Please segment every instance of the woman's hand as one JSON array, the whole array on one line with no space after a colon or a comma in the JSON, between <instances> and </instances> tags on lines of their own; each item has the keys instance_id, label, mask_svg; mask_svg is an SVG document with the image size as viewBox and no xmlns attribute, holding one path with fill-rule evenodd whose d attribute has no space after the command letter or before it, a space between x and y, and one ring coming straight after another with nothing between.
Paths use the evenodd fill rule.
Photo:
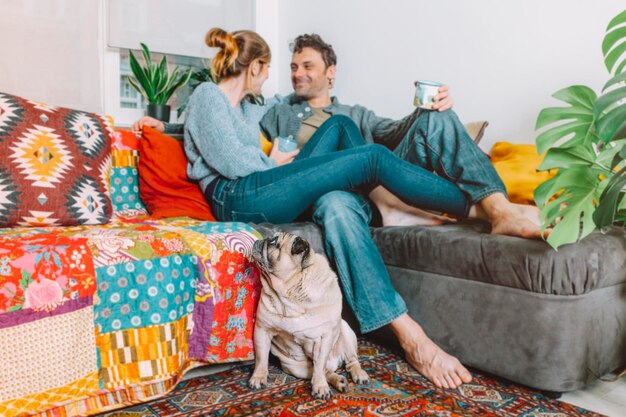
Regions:
<instances>
[{"instance_id":1,"label":"woman's hand","mask_svg":"<svg viewBox=\"0 0 626 417\"><path fill-rule=\"evenodd\" d=\"M450 94L448 85L442 85L438 90L438 94L434 96L433 109L442 112L452 108L454 104L453 98Z\"/></svg>"},{"instance_id":2,"label":"woman's hand","mask_svg":"<svg viewBox=\"0 0 626 417\"><path fill-rule=\"evenodd\" d=\"M140 134L144 126L150 127L160 132L164 132L165 128L164 123L154 118L146 116L140 119L133 124L131 130L136 134Z\"/></svg>"},{"instance_id":3,"label":"woman's hand","mask_svg":"<svg viewBox=\"0 0 626 417\"><path fill-rule=\"evenodd\" d=\"M281 166L286 164L291 163L298 154L300 150L298 149L288 152L284 152L280 151L279 146L279 138L274 138L273 145L269 157L275 160L277 164L277 166Z\"/></svg>"}]
</instances>

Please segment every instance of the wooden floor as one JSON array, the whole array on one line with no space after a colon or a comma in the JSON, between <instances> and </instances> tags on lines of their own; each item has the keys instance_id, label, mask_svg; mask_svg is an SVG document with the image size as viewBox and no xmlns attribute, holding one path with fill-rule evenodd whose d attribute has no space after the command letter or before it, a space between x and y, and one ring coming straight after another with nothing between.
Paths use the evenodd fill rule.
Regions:
<instances>
[{"instance_id":1,"label":"wooden floor","mask_svg":"<svg viewBox=\"0 0 626 417\"><path fill-rule=\"evenodd\" d=\"M572 404L612 417L626 417L626 377L614 381L610 382L599 380L591 384L584 389L563 394L559 400ZM613 379L614 375L608 375L601 379Z\"/></svg>"}]
</instances>

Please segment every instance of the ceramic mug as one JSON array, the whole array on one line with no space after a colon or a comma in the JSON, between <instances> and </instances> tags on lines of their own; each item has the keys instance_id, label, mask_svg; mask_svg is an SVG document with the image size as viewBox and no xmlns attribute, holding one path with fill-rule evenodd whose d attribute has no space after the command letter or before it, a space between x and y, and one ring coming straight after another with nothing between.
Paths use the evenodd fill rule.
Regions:
<instances>
[{"instance_id":1,"label":"ceramic mug","mask_svg":"<svg viewBox=\"0 0 626 417\"><path fill-rule=\"evenodd\" d=\"M434 102L433 101L434 96L438 94L438 89L444 84L437 82L421 80L416 81L416 89L414 99L414 106L425 109L432 110Z\"/></svg>"}]
</instances>

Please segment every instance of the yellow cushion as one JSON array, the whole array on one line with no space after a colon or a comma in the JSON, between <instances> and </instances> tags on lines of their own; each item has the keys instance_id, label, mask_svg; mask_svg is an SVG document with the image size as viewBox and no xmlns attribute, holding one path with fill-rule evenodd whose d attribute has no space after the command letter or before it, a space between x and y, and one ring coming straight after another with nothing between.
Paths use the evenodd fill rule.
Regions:
<instances>
[{"instance_id":1,"label":"yellow cushion","mask_svg":"<svg viewBox=\"0 0 626 417\"><path fill-rule=\"evenodd\" d=\"M272 147L272 142L265 138L263 134L261 132L260 136L260 140L261 146L262 151L267 155L269 155L270 152Z\"/></svg>"},{"instance_id":2,"label":"yellow cushion","mask_svg":"<svg viewBox=\"0 0 626 417\"><path fill-rule=\"evenodd\" d=\"M505 185L511 202L522 204L535 204L533 194L537 186L556 174L555 169L551 173L546 171L540 172L535 171L543 159L543 155L539 155L535 145L527 144L513 144L506 142L496 142L491 152L491 160L496 170L502 179Z\"/></svg>"}]
</instances>

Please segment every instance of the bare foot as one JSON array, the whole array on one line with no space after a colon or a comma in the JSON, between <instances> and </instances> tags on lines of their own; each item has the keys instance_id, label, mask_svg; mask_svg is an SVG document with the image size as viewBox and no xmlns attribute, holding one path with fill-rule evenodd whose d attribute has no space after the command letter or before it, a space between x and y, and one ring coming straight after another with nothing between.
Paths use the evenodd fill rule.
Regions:
<instances>
[{"instance_id":1,"label":"bare foot","mask_svg":"<svg viewBox=\"0 0 626 417\"><path fill-rule=\"evenodd\" d=\"M474 205L470 211L469 217L485 220L491 223L492 229L491 234L505 235L535 239L546 238L551 230L547 230L542 233L540 225L539 210L536 206L516 204L510 203L502 193L495 193L481 200L478 204Z\"/></svg>"},{"instance_id":2,"label":"bare foot","mask_svg":"<svg viewBox=\"0 0 626 417\"><path fill-rule=\"evenodd\" d=\"M407 361L422 375L439 388L446 388L453 389L465 383L471 382L472 377L468 370L454 357L446 353L429 338L423 331L421 327L407 315L405 314L391 322L392 330L396 333L402 347L405 351Z\"/></svg>"},{"instance_id":3,"label":"bare foot","mask_svg":"<svg viewBox=\"0 0 626 417\"><path fill-rule=\"evenodd\" d=\"M456 219L450 218L409 206L411 210L403 210L388 206L384 207L378 207L381 214L383 226L413 226L417 225L426 226L432 226L456 222Z\"/></svg>"},{"instance_id":4,"label":"bare foot","mask_svg":"<svg viewBox=\"0 0 626 417\"><path fill-rule=\"evenodd\" d=\"M523 237L523 238L540 239L542 238L539 215L539 209L535 206L515 204L511 204L510 210L494 216L492 220L492 234L496 234ZM550 229L543 232L543 238L548 236Z\"/></svg>"},{"instance_id":5,"label":"bare foot","mask_svg":"<svg viewBox=\"0 0 626 417\"><path fill-rule=\"evenodd\" d=\"M383 226L416 226L414 225L429 226L440 225L446 223L451 223L456 222L456 219L446 217L417 208L407 204L381 186L377 186L369 195L370 199L374 202L381 214Z\"/></svg>"}]
</instances>

